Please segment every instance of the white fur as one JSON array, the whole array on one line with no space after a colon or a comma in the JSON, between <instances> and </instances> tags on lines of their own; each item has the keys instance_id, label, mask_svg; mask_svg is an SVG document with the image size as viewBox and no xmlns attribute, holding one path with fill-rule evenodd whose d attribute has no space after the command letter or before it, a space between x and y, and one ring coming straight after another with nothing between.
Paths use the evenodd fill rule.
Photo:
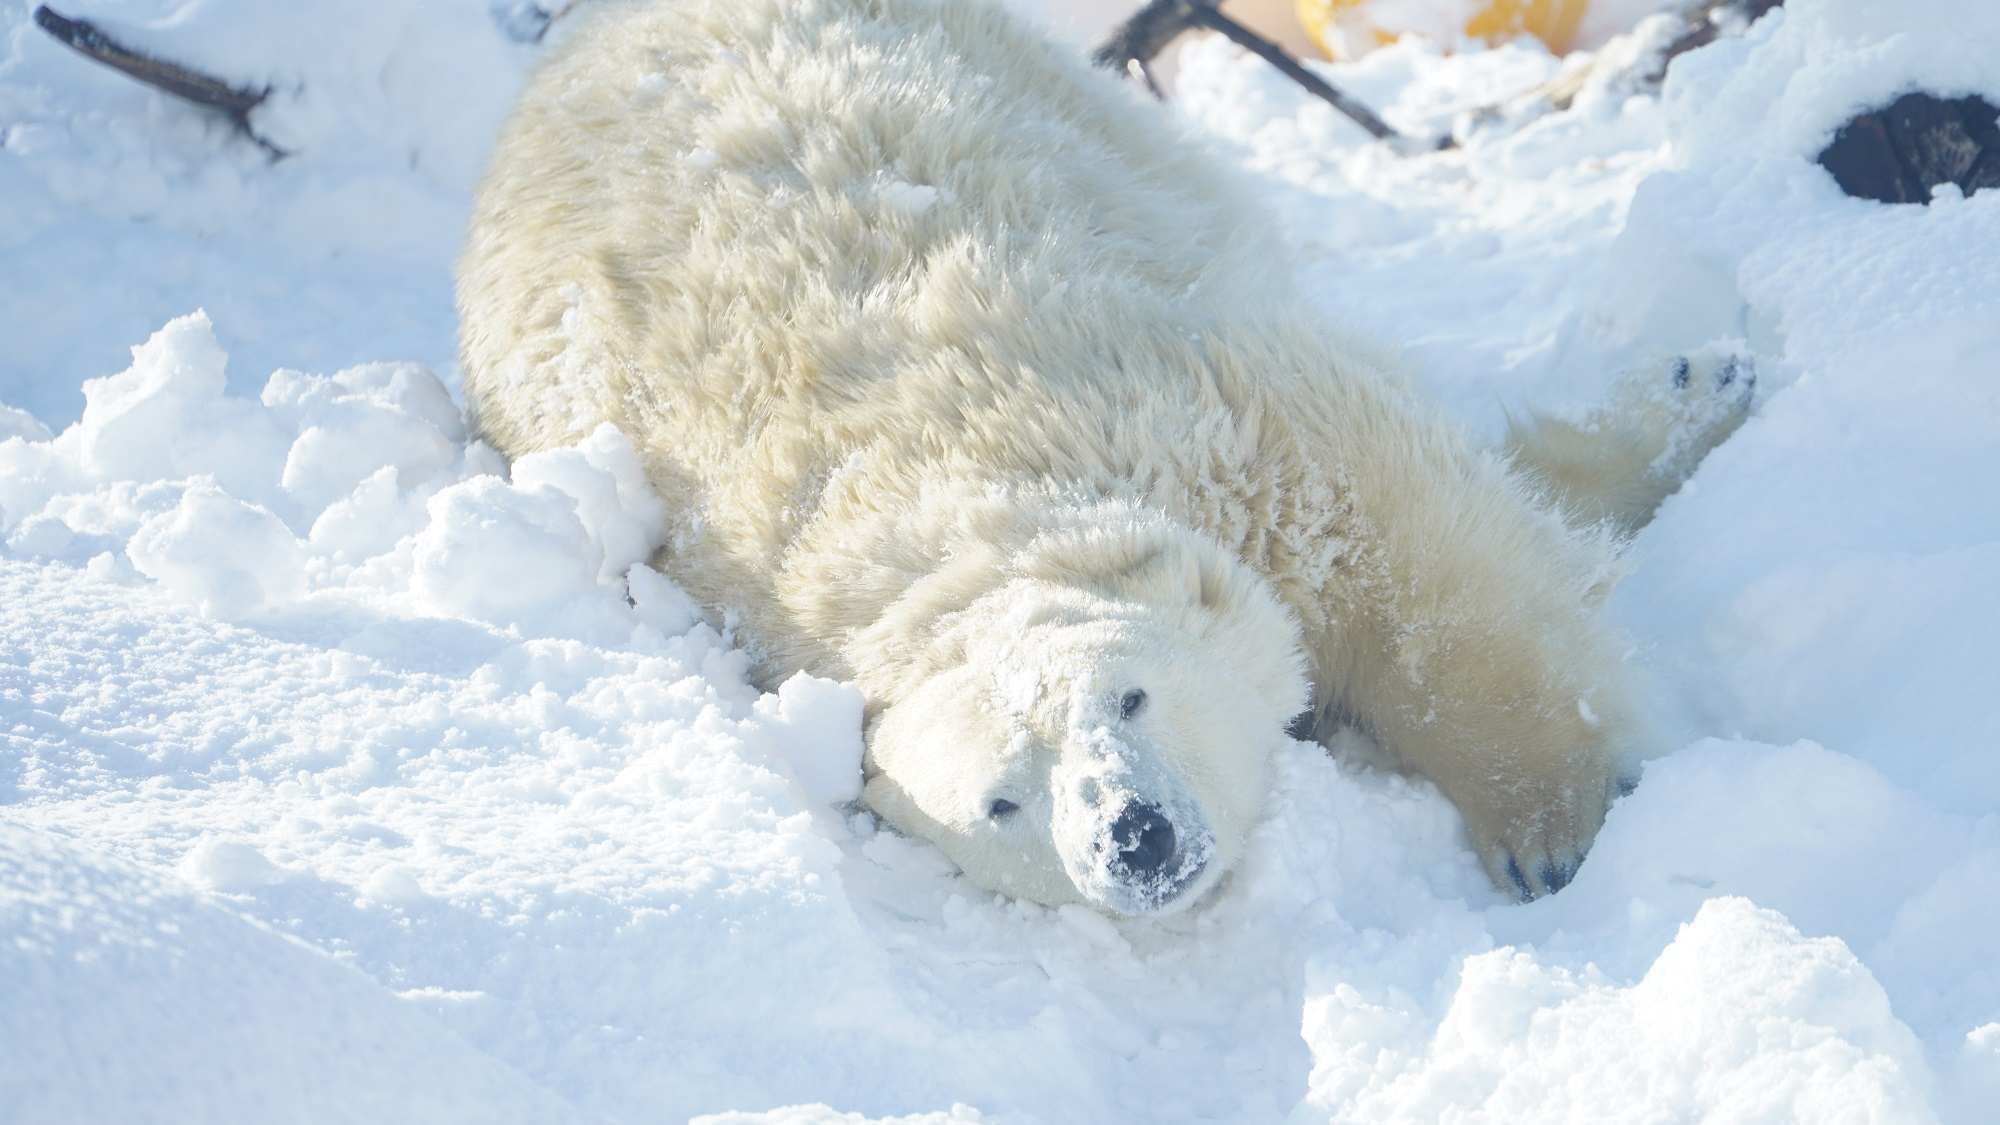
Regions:
<instances>
[{"instance_id":1,"label":"white fur","mask_svg":"<svg viewBox=\"0 0 2000 1125\"><path fill-rule=\"evenodd\" d=\"M1574 532L1494 455L1473 448L1398 382L1370 369L1301 308L1257 208L1156 109L982 2L911 0L597 0L540 70L507 127L479 197L460 277L465 384L482 432L510 457L571 442L610 420L632 439L676 521L661 563L705 605L734 608L770 681L801 668L858 682L867 699L867 801L892 823L935 842L978 883L1044 902L1083 900L1133 913L1190 901L1234 861L1263 801L1265 760L1308 705L1319 737L1355 720L1451 796L1495 878L1537 893L1565 879L1603 819L1618 753L1634 742L1616 642L1597 621L1594 604L1614 573L1608 536ZM1186 856L1172 887L1126 878L1111 827L1128 797L1166 809ZM1136 687L1147 706L1123 720L1118 700ZM1003 821L987 815L996 797L1021 806Z\"/></svg>"}]
</instances>

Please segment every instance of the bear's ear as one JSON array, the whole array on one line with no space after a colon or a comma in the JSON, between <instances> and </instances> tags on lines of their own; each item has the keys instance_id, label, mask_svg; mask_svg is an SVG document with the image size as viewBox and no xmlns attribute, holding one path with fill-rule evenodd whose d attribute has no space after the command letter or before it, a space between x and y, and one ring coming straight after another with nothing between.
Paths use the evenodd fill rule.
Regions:
<instances>
[{"instance_id":1,"label":"bear's ear","mask_svg":"<svg viewBox=\"0 0 2000 1125\"><path fill-rule=\"evenodd\" d=\"M1228 552L1205 542L1164 552L1133 576L1148 584L1134 593L1158 604L1177 594L1194 611L1183 618L1202 646L1237 674L1236 690L1257 699L1265 712L1287 718L1303 710L1309 699L1309 680L1300 624L1295 614L1281 602L1272 584Z\"/></svg>"},{"instance_id":2,"label":"bear's ear","mask_svg":"<svg viewBox=\"0 0 2000 1125\"><path fill-rule=\"evenodd\" d=\"M1217 613L1245 607L1246 599L1269 598L1264 582L1221 548L1192 531L1160 524L1132 523L1060 529L1037 536L1030 546L1012 560L1011 569L1018 576L1059 583L1089 590L1107 596L1157 602L1180 601Z\"/></svg>"},{"instance_id":3,"label":"bear's ear","mask_svg":"<svg viewBox=\"0 0 2000 1125\"><path fill-rule=\"evenodd\" d=\"M920 681L937 667L952 664L962 658L965 635L954 623L966 608L1004 582L1006 571L1004 556L988 545L967 546L931 573L916 579L875 614L875 618L850 632L844 646L857 680L871 707L900 698L911 683ZM867 660L852 659L855 652L870 654Z\"/></svg>"},{"instance_id":4,"label":"bear's ear","mask_svg":"<svg viewBox=\"0 0 2000 1125\"><path fill-rule=\"evenodd\" d=\"M1130 592L1166 596L1175 591L1197 608L1223 616L1246 610L1257 610L1270 601L1268 584L1231 555L1206 540L1191 538L1159 547L1129 569L1125 577Z\"/></svg>"},{"instance_id":5,"label":"bear's ear","mask_svg":"<svg viewBox=\"0 0 2000 1125\"><path fill-rule=\"evenodd\" d=\"M1107 594L1123 592L1134 579L1159 567L1168 552L1166 542L1150 529L1097 527L1067 528L1038 535L1010 564L1015 576L1082 588Z\"/></svg>"},{"instance_id":6,"label":"bear's ear","mask_svg":"<svg viewBox=\"0 0 2000 1125\"><path fill-rule=\"evenodd\" d=\"M1230 654L1228 665L1241 672L1245 686L1253 686L1275 712L1289 716L1305 707L1308 681L1297 616L1281 602L1272 584L1214 541L1187 528L1163 523L1108 523L1045 533L1011 563L1015 575L1074 586L1104 597L1152 606L1163 620L1176 621L1203 647Z\"/></svg>"},{"instance_id":7,"label":"bear's ear","mask_svg":"<svg viewBox=\"0 0 2000 1125\"><path fill-rule=\"evenodd\" d=\"M1120 575L1122 591L1128 595L1161 598L1177 594L1195 606L1214 613L1227 613L1239 607L1250 583L1238 582L1239 577L1250 578L1246 570L1217 551L1197 543L1157 549Z\"/></svg>"},{"instance_id":8,"label":"bear's ear","mask_svg":"<svg viewBox=\"0 0 2000 1125\"><path fill-rule=\"evenodd\" d=\"M1135 522L1046 532L1011 563L1014 574L1079 587L1108 597L1145 602L1159 606L1179 605L1199 609L1218 621L1254 618L1272 627L1271 636L1296 637L1298 625L1278 602L1269 582L1208 538L1190 530L1165 524Z\"/></svg>"}]
</instances>

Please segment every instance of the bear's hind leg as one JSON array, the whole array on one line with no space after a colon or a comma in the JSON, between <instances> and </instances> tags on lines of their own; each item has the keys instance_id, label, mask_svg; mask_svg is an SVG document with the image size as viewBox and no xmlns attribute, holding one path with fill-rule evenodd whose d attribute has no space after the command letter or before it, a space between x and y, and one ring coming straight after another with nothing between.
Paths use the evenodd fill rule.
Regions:
<instances>
[{"instance_id":1,"label":"bear's hind leg","mask_svg":"<svg viewBox=\"0 0 2000 1125\"><path fill-rule=\"evenodd\" d=\"M1756 383L1755 365L1749 356L1725 349L1713 348L1639 369L1621 378L1609 402L1578 422L1539 414L1511 422L1504 450L1516 468L1550 491L1575 523L1585 525L1609 522L1626 537L1646 526L1662 501L1682 487L1705 456L1739 427L1751 409Z\"/></svg>"}]
</instances>

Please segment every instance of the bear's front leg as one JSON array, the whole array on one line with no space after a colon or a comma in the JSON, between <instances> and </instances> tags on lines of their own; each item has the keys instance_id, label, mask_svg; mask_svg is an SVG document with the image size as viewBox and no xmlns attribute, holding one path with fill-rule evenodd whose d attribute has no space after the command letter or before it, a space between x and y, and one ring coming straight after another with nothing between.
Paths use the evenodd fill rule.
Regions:
<instances>
[{"instance_id":1,"label":"bear's front leg","mask_svg":"<svg viewBox=\"0 0 2000 1125\"><path fill-rule=\"evenodd\" d=\"M1527 899L1553 893L1573 878L1622 784L1621 750L1630 737L1629 710L1613 675L1590 667L1582 652L1601 647L1588 643L1573 649L1559 636L1565 630L1494 614L1481 621L1468 612L1379 638L1375 653L1353 653L1350 660L1379 664L1371 683L1353 685L1344 704L1398 759L1434 780L1459 809L1476 852L1498 887Z\"/></svg>"},{"instance_id":2,"label":"bear's front leg","mask_svg":"<svg viewBox=\"0 0 2000 1125\"><path fill-rule=\"evenodd\" d=\"M1327 629L1319 659L1321 692L1331 707L1358 720L1401 760L1434 780L1461 811L1478 854L1500 888L1528 898L1550 893L1570 882L1598 830L1640 736L1624 683L1623 646L1598 617L1598 604L1616 576L1616 562L1605 538L1572 531L1494 458L1413 419L1371 435L1378 458L1349 460L1345 476L1357 523L1343 538L1357 547L1324 599Z\"/></svg>"}]
</instances>

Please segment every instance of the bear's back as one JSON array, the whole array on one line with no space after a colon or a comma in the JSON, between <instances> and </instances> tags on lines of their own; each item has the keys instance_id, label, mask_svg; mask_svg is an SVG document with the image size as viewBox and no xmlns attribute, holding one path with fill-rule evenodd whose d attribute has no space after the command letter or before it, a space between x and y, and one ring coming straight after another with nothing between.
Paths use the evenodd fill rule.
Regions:
<instances>
[{"instance_id":1,"label":"bear's back","mask_svg":"<svg viewBox=\"0 0 2000 1125\"><path fill-rule=\"evenodd\" d=\"M1221 307L1255 308L1287 275L1220 170L1112 77L1094 73L989 3L912 0L597 0L535 75L505 130L477 201L459 287L466 391L483 433L509 456L571 441L608 419L632 437L670 504L696 509L751 475L773 505L794 505L850 451L884 442L948 449L973 430L1026 458L1067 436L1078 412L1117 411L1136 385L1157 406L1164 381L1185 378L1187 349Z\"/></svg>"}]
</instances>

